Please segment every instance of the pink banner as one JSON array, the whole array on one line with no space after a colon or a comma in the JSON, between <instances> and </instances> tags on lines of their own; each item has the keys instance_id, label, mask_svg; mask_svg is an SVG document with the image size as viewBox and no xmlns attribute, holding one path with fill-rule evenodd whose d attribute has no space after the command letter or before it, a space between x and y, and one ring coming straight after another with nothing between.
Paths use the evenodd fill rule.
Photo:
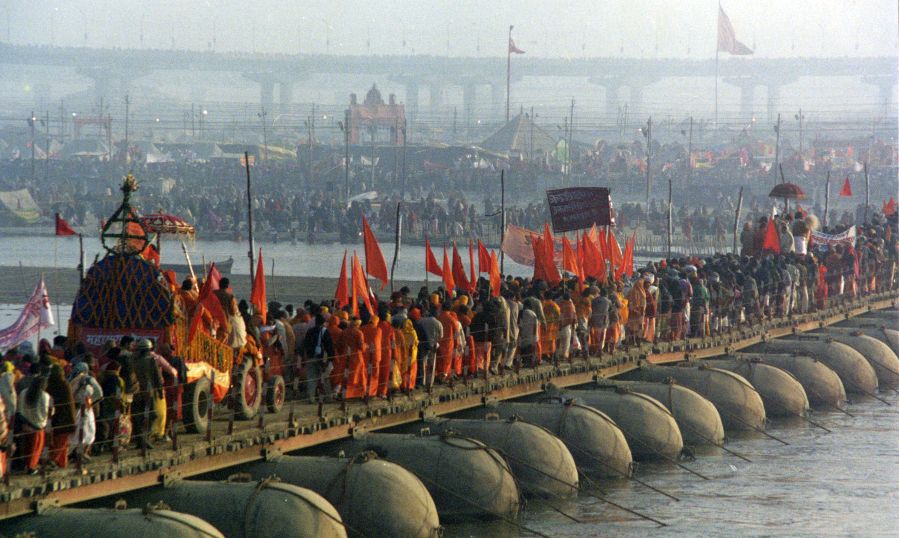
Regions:
<instances>
[{"instance_id":1,"label":"pink banner","mask_svg":"<svg viewBox=\"0 0 899 538\"><path fill-rule=\"evenodd\" d=\"M20 315L14 324L0 331L0 352L14 347L38 334L40 330L55 325L45 284L43 278L38 284L30 298L24 306Z\"/></svg>"}]
</instances>

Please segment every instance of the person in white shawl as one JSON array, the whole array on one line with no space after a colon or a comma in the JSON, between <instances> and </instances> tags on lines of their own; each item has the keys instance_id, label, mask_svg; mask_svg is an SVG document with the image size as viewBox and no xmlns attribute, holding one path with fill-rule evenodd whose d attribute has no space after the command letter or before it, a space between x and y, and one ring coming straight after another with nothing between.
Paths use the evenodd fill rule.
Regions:
<instances>
[{"instance_id":1,"label":"person in white shawl","mask_svg":"<svg viewBox=\"0 0 899 538\"><path fill-rule=\"evenodd\" d=\"M75 431L70 435L69 444L73 452L79 454L83 460L88 460L90 448L96 438L96 425L93 405L103 397L103 391L96 379L91 375L88 364L84 362L79 362L74 365L69 381L77 410Z\"/></svg>"}]
</instances>

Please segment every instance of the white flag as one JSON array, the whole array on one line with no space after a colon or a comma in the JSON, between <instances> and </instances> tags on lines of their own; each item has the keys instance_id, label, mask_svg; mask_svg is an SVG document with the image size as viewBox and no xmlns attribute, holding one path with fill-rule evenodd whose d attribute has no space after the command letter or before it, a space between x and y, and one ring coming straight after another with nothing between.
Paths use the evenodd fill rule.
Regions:
<instances>
[{"instance_id":1,"label":"white flag","mask_svg":"<svg viewBox=\"0 0 899 538\"><path fill-rule=\"evenodd\" d=\"M55 325L55 319L54 319L48 293L46 287L45 283L42 278L39 285L40 286L41 298L40 325L42 329Z\"/></svg>"}]
</instances>

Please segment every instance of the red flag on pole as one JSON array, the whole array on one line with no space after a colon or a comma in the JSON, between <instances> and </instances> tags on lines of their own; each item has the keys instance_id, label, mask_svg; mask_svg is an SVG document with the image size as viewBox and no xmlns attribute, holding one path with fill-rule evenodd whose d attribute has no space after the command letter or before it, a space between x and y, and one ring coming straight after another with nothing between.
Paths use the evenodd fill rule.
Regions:
<instances>
[{"instance_id":1,"label":"red flag on pole","mask_svg":"<svg viewBox=\"0 0 899 538\"><path fill-rule=\"evenodd\" d=\"M892 196L891 196L889 201L884 204L882 208L882 211L885 216L892 216L897 210L897 203Z\"/></svg>"},{"instance_id":2,"label":"red flag on pole","mask_svg":"<svg viewBox=\"0 0 899 538\"><path fill-rule=\"evenodd\" d=\"M535 280L539 279L546 281L546 275L544 257L544 250L541 239L535 235L530 236L532 246L534 261L534 270L532 278Z\"/></svg>"},{"instance_id":3,"label":"red flag on pole","mask_svg":"<svg viewBox=\"0 0 899 538\"><path fill-rule=\"evenodd\" d=\"M495 251L491 251L489 255L489 276L492 296L496 297L500 297L501 278L497 256Z\"/></svg>"},{"instance_id":4,"label":"red flag on pole","mask_svg":"<svg viewBox=\"0 0 899 538\"><path fill-rule=\"evenodd\" d=\"M433 274L439 277L443 277L443 272L440 265L432 251L429 240L426 238L425 248L426 250L426 272Z\"/></svg>"},{"instance_id":5,"label":"red flag on pole","mask_svg":"<svg viewBox=\"0 0 899 538\"><path fill-rule=\"evenodd\" d=\"M453 276L453 272L450 265L448 255L444 244L443 254L442 275L444 283L445 288L447 292L451 292L455 287L455 282Z\"/></svg>"},{"instance_id":6,"label":"red flag on pole","mask_svg":"<svg viewBox=\"0 0 899 538\"><path fill-rule=\"evenodd\" d=\"M606 281L606 263L601 252L595 243L585 234L581 239L584 261L582 270L585 276L596 278L600 283Z\"/></svg>"},{"instance_id":7,"label":"red flag on pole","mask_svg":"<svg viewBox=\"0 0 899 538\"><path fill-rule=\"evenodd\" d=\"M623 256L618 242L611 228L608 229L607 246L608 250L603 251L609 257L610 263L610 273L613 275L617 275L617 269L623 262Z\"/></svg>"},{"instance_id":8,"label":"red flag on pole","mask_svg":"<svg viewBox=\"0 0 899 538\"><path fill-rule=\"evenodd\" d=\"M484 244L478 238L478 261L479 273L489 273L490 269L490 253Z\"/></svg>"},{"instance_id":9,"label":"red flag on pole","mask_svg":"<svg viewBox=\"0 0 899 538\"><path fill-rule=\"evenodd\" d=\"M452 248L452 274L456 287L463 290L469 290L469 283L460 255L459 255L455 241L453 241Z\"/></svg>"},{"instance_id":10,"label":"red flag on pole","mask_svg":"<svg viewBox=\"0 0 899 538\"><path fill-rule=\"evenodd\" d=\"M222 278L214 263L212 263L201 288L198 295L198 303L192 315L191 321L188 334L188 344L192 341L196 332L198 329L202 320L202 308L208 310L214 319L221 325L227 325L227 316L221 306L221 304L213 292L219 288L218 282Z\"/></svg>"},{"instance_id":11,"label":"red flag on pole","mask_svg":"<svg viewBox=\"0 0 899 538\"><path fill-rule=\"evenodd\" d=\"M615 275L616 279L620 279L622 275L626 275L629 277L633 277L633 252L635 237L635 231L631 238L626 241L625 248L621 263L616 270Z\"/></svg>"},{"instance_id":12,"label":"red flag on pole","mask_svg":"<svg viewBox=\"0 0 899 538\"><path fill-rule=\"evenodd\" d=\"M770 217L766 226L765 236L762 248L763 251L767 250L777 254L781 253L779 235L774 222Z\"/></svg>"},{"instance_id":13,"label":"red flag on pole","mask_svg":"<svg viewBox=\"0 0 899 538\"><path fill-rule=\"evenodd\" d=\"M566 236L563 235L562 242L563 259L562 264L563 269L579 277L579 279L581 274L576 254Z\"/></svg>"},{"instance_id":14,"label":"red flag on pole","mask_svg":"<svg viewBox=\"0 0 899 538\"><path fill-rule=\"evenodd\" d=\"M250 301L254 308L254 312L262 317L263 323L267 323L267 297L264 270L264 264L262 252L260 247L251 293Z\"/></svg>"},{"instance_id":15,"label":"red flag on pole","mask_svg":"<svg viewBox=\"0 0 899 538\"><path fill-rule=\"evenodd\" d=\"M515 44L514 40L510 37L509 39L508 48L508 52L511 54L523 54L526 52L525 51L518 48Z\"/></svg>"},{"instance_id":16,"label":"red flag on pole","mask_svg":"<svg viewBox=\"0 0 899 538\"><path fill-rule=\"evenodd\" d=\"M346 265L347 251L345 250L341 267L340 274L335 294L335 300L337 308L341 308L345 306L349 303L349 290L346 271L347 269Z\"/></svg>"},{"instance_id":17,"label":"red flag on pole","mask_svg":"<svg viewBox=\"0 0 899 538\"><path fill-rule=\"evenodd\" d=\"M545 222L544 231L544 236L542 244L544 252L544 269L547 282L554 286L561 282L561 275L555 263L554 252L554 239L550 229L549 224Z\"/></svg>"},{"instance_id":18,"label":"red flag on pole","mask_svg":"<svg viewBox=\"0 0 899 538\"><path fill-rule=\"evenodd\" d=\"M475 291L477 282L477 273L475 268L474 257L474 251L473 242L470 238L469 243L469 290L472 294Z\"/></svg>"},{"instance_id":19,"label":"red flag on pole","mask_svg":"<svg viewBox=\"0 0 899 538\"><path fill-rule=\"evenodd\" d=\"M380 280L382 285L380 289L384 289L389 281L389 277L386 262L376 239L364 215L362 219L363 225L363 238L366 266L366 273Z\"/></svg>"},{"instance_id":20,"label":"red flag on pole","mask_svg":"<svg viewBox=\"0 0 899 538\"><path fill-rule=\"evenodd\" d=\"M55 213L55 236L70 236L77 235L77 233L69 224L59 213Z\"/></svg>"},{"instance_id":21,"label":"red flag on pole","mask_svg":"<svg viewBox=\"0 0 899 538\"><path fill-rule=\"evenodd\" d=\"M727 15L719 4L718 29L718 40L717 51L726 52L732 55L748 55L753 54L753 50L741 42L736 39L734 29Z\"/></svg>"},{"instance_id":22,"label":"red flag on pole","mask_svg":"<svg viewBox=\"0 0 899 538\"><path fill-rule=\"evenodd\" d=\"M353 314L359 316L359 304L360 298L369 313L374 314L375 312L371 303L369 286L359 258L354 250L352 277L352 288Z\"/></svg>"},{"instance_id":23,"label":"red flag on pole","mask_svg":"<svg viewBox=\"0 0 899 538\"><path fill-rule=\"evenodd\" d=\"M840 191L839 196L844 197L849 197L853 196L851 186L848 175L845 178L844 183Z\"/></svg>"}]
</instances>

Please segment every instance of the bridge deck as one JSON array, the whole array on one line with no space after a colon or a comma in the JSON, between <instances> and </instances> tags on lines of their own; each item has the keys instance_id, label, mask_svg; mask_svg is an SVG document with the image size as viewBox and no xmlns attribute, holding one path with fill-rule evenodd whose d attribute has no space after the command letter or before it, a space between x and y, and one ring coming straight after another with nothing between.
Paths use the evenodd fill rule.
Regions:
<instances>
[{"instance_id":1,"label":"bridge deck","mask_svg":"<svg viewBox=\"0 0 899 538\"><path fill-rule=\"evenodd\" d=\"M211 441L205 435L179 434L171 446L153 448L144 457L139 450L121 451L116 463L108 452L96 456L80 470L76 466L35 476L11 475L8 484L0 486L0 519L22 515L49 505L66 505L156 485L167 477L189 477L348 437L356 430L376 430L413 422L427 416L442 415L480 406L490 401L516 398L541 392L549 381L562 388L587 383L597 376L611 377L636 368L640 361L664 363L707 358L755 344L763 340L816 329L869 311L897 305L896 294L882 294L831 308L825 311L778 320L724 336L632 348L612 355L555 366L550 364L456 384L435 387L431 394L418 390L411 395L400 395L389 401L375 400L367 404L359 402L323 404L320 411L317 405L288 402L280 413L267 413L258 421L232 421L230 410L218 408L211 424Z\"/></svg>"}]
</instances>

